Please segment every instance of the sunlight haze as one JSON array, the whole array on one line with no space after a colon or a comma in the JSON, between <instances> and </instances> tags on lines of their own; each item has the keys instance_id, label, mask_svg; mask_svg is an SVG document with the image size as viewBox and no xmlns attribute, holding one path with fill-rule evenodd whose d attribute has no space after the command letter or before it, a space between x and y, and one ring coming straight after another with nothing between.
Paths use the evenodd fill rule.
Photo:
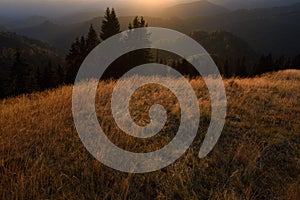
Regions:
<instances>
[{"instance_id":1,"label":"sunlight haze","mask_svg":"<svg viewBox=\"0 0 300 200\"><path fill-rule=\"evenodd\" d=\"M103 9L107 7L113 7L117 9L124 8L135 8L147 10L158 9L164 7L171 6L179 3L186 2L191 2L188 0L166 0L162 1L158 0L25 0L21 1L17 0L0 0L0 16L17 17L15 16L23 17L31 15L39 15L51 17L56 17L80 11L95 10L99 10Z\"/></svg>"}]
</instances>

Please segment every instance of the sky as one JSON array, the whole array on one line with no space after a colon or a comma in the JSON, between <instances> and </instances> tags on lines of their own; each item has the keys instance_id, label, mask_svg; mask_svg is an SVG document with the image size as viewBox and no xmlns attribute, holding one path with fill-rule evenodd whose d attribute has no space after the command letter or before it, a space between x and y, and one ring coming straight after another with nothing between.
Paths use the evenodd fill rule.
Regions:
<instances>
[{"instance_id":1,"label":"sky","mask_svg":"<svg viewBox=\"0 0 300 200\"><path fill-rule=\"evenodd\" d=\"M139 7L147 7L150 9L154 9L171 5L183 2L187 2L192 0L0 0L0 16L15 16L38 15L49 16L54 17L63 15L82 10L93 9L100 9L103 7L108 7L108 6L117 8L132 7L134 6Z\"/></svg>"}]
</instances>

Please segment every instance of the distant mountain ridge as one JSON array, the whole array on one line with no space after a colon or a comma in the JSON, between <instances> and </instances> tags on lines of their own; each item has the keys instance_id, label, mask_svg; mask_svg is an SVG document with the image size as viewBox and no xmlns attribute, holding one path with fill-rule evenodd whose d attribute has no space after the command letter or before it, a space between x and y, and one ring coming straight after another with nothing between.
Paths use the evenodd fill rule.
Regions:
<instances>
[{"instance_id":1,"label":"distant mountain ridge","mask_svg":"<svg viewBox=\"0 0 300 200\"><path fill-rule=\"evenodd\" d=\"M212 56L217 55L220 59L224 59L223 62L227 59L235 60L237 57L241 57L246 56L249 62L250 59L251 61L255 60L258 55L256 53L247 42L235 35L231 33L224 31L215 31L211 32L201 31L193 31L190 35L193 39L200 43Z\"/></svg>"},{"instance_id":2,"label":"distant mountain ridge","mask_svg":"<svg viewBox=\"0 0 300 200\"><path fill-rule=\"evenodd\" d=\"M246 9L265 8L278 7L285 6L289 6L296 3L299 3L299 0L208 0L211 2L233 10L240 9Z\"/></svg>"},{"instance_id":3,"label":"distant mountain ridge","mask_svg":"<svg viewBox=\"0 0 300 200\"><path fill-rule=\"evenodd\" d=\"M36 39L32 39L25 36L19 35L15 33L7 31L0 31L0 50L2 50L5 48L17 48L26 50L31 49L36 49L41 51L50 52L54 54L58 54L53 52L57 51L57 49L51 45L47 43L40 41Z\"/></svg>"},{"instance_id":4,"label":"distant mountain ridge","mask_svg":"<svg viewBox=\"0 0 300 200\"><path fill-rule=\"evenodd\" d=\"M145 17L150 26L164 27L174 29L188 34L193 31L198 30L210 31L219 30L225 30L234 34L240 37L253 47L257 51L263 53L267 53L295 55L300 53L299 45L300 43L300 28L299 24L300 18L300 4L295 4L291 6L271 8L267 8L247 10L239 10L213 16L192 17L187 19L165 19L161 18ZM76 37L86 34L90 25L92 23L99 32L103 17L98 17L87 21L66 26L60 26L50 22L42 24L38 26L16 30L17 33L49 42L54 45L67 50ZM134 16L129 17L119 17L122 29L122 30L127 29L128 23L132 20Z\"/></svg>"},{"instance_id":5,"label":"distant mountain ridge","mask_svg":"<svg viewBox=\"0 0 300 200\"><path fill-rule=\"evenodd\" d=\"M255 0L250 0L246 1L242 0L202 0L198 1L193 1L185 3L181 3L171 6L165 8L149 9L140 7L136 7L118 8L117 11L119 16L154 16L164 18L186 18L204 16L209 16L227 13L234 10L239 9L248 9L281 6L286 6L294 4L300 2L299 0L265 0L261 1ZM58 17L46 17L39 15L33 15L28 17L15 19L11 17L0 16L0 30L13 30L35 26L40 24L47 20L59 25L69 25L84 22L100 16L103 14L106 8L103 4L98 8L92 8L80 10ZM135 4L129 4L132 6Z\"/></svg>"},{"instance_id":6,"label":"distant mountain ridge","mask_svg":"<svg viewBox=\"0 0 300 200\"><path fill-rule=\"evenodd\" d=\"M38 40L19 35L18 34L6 31L0 31L0 71L8 72L7 68L11 63L14 58L17 48L22 54L22 55L26 60L30 60L30 63L36 66L40 66L42 62L45 64L50 60L54 63L58 63L61 61L62 57L60 53L56 48L51 45L47 43L42 42Z\"/></svg>"},{"instance_id":7,"label":"distant mountain ridge","mask_svg":"<svg viewBox=\"0 0 300 200\"><path fill-rule=\"evenodd\" d=\"M215 16L190 18L186 24L182 24L177 27L177 29L184 32L189 31L192 29L213 31L211 30L225 30L234 34L240 37L249 43L257 51L263 53L273 53L277 55L285 54L294 56L300 53L299 44L300 46L300 28L299 24L300 18L300 4L294 4L290 6L244 10L238 10L223 15Z\"/></svg>"},{"instance_id":8,"label":"distant mountain ridge","mask_svg":"<svg viewBox=\"0 0 300 200\"><path fill-rule=\"evenodd\" d=\"M205 0L201 0L203 1L195 1L195 2L179 4L171 7L169 7L163 10L163 12L162 16L167 17L175 17L184 18L202 16L208 16L221 14L228 13L230 10L221 6L217 5Z\"/></svg>"},{"instance_id":9,"label":"distant mountain ridge","mask_svg":"<svg viewBox=\"0 0 300 200\"><path fill-rule=\"evenodd\" d=\"M28 27L33 26L39 25L40 24L47 20L48 20L48 18L43 16L35 15L33 15L27 18L4 20L2 22L0 21L1 24L9 29L16 29Z\"/></svg>"}]
</instances>

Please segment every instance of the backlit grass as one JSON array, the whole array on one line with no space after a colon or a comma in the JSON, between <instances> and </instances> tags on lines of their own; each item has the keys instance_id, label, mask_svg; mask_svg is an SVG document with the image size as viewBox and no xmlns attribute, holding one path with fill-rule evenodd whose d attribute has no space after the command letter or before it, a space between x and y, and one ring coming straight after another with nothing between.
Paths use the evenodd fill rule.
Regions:
<instances>
[{"instance_id":1,"label":"backlit grass","mask_svg":"<svg viewBox=\"0 0 300 200\"><path fill-rule=\"evenodd\" d=\"M300 138L300 72L295 70L288 70L264 75L260 77L245 79L234 78L225 80L226 90L228 101L228 112L225 126L220 139L213 151L205 159L199 160L198 155L203 137L206 132L210 118L210 100L204 83L201 78L189 80L198 97L201 114L201 119L197 138L187 152L173 164L159 171L146 174L130 174L119 172L104 166L92 157L83 146L75 129L72 117L71 104L72 86L66 86L53 90L8 99L0 101L0 199L299 199L300 171L300 152L299 148ZM160 134L148 140L137 139L124 134L117 128L111 115L110 106L110 98L115 82L110 80L99 84L96 107L100 125L114 143L127 150L136 151L152 151L160 148L168 143L176 132L180 118L179 114L180 108L173 94L164 88L150 86L143 88L136 92L131 101L132 107L132 116L137 124L144 125L150 121L146 110L154 103L160 103L166 107L169 116L167 124Z\"/></svg>"}]
</instances>

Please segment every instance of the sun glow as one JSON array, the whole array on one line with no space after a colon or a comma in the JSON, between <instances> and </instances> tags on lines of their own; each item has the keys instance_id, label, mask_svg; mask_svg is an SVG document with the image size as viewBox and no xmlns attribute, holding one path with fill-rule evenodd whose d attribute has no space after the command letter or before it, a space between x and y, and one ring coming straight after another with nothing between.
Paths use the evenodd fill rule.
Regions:
<instances>
[{"instance_id":1,"label":"sun glow","mask_svg":"<svg viewBox=\"0 0 300 200\"><path fill-rule=\"evenodd\" d=\"M156 8L163 7L171 3L172 2L174 1L172 0L139 0L138 3L139 4L144 7L151 9Z\"/></svg>"}]
</instances>

